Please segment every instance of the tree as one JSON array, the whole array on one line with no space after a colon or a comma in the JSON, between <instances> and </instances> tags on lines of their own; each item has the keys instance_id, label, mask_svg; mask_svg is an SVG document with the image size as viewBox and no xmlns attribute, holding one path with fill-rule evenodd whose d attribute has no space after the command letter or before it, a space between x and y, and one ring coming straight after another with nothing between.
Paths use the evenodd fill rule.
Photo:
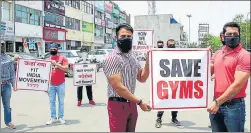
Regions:
<instances>
[{"instance_id":1,"label":"tree","mask_svg":"<svg viewBox=\"0 0 251 133\"><path fill-rule=\"evenodd\" d=\"M251 22L250 24L251 21L249 20L245 20L245 18L243 14L237 14L233 19L233 21L238 23L240 25L241 33L241 43L243 46L243 48L248 48L246 49L250 48L250 26ZM246 44L246 40L247 38L247 42Z\"/></svg>"},{"instance_id":2,"label":"tree","mask_svg":"<svg viewBox=\"0 0 251 133\"><path fill-rule=\"evenodd\" d=\"M209 34L207 35L203 38L204 45L201 47L207 48L205 47L210 47L213 51L214 52L219 49L222 45L222 44L221 40L219 36L216 36Z\"/></svg>"}]
</instances>

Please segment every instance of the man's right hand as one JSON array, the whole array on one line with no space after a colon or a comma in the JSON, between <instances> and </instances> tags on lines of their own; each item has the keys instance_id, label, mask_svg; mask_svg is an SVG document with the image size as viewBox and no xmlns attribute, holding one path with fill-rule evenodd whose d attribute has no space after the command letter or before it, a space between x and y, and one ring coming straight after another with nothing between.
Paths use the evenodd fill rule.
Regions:
<instances>
[{"instance_id":1,"label":"man's right hand","mask_svg":"<svg viewBox=\"0 0 251 133\"><path fill-rule=\"evenodd\" d=\"M151 109L150 105L147 104L143 102L139 105L140 107L143 111L151 111L152 107Z\"/></svg>"}]
</instances>

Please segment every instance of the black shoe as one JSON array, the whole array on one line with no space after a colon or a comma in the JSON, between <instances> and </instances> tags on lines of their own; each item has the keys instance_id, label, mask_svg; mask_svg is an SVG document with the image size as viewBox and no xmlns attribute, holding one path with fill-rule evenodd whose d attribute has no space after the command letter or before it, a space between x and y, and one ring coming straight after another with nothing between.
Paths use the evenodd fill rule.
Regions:
<instances>
[{"instance_id":1,"label":"black shoe","mask_svg":"<svg viewBox=\"0 0 251 133\"><path fill-rule=\"evenodd\" d=\"M172 122L173 123L177 126L181 126L181 124L176 118L171 120Z\"/></svg>"},{"instance_id":2,"label":"black shoe","mask_svg":"<svg viewBox=\"0 0 251 133\"><path fill-rule=\"evenodd\" d=\"M161 119L157 119L156 122L155 127L157 128L161 128L162 124L162 120Z\"/></svg>"}]
</instances>

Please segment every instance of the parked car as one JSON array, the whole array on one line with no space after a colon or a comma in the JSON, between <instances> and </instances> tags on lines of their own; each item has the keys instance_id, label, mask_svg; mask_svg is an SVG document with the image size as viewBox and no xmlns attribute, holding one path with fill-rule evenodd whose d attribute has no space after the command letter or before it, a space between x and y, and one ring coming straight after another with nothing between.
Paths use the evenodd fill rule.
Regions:
<instances>
[{"instance_id":1,"label":"parked car","mask_svg":"<svg viewBox=\"0 0 251 133\"><path fill-rule=\"evenodd\" d=\"M36 57L30 54L24 53L7 53L7 55L8 55L12 58L14 59L14 57L17 57L25 59L38 59L38 57Z\"/></svg>"},{"instance_id":2,"label":"parked car","mask_svg":"<svg viewBox=\"0 0 251 133\"><path fill-rule=\"evenodd\" d=\"M64 56L68 59L69 67L68 72L67 70L66 74L68 77L73 77L73 64L74 64L80 60L80 58L82 58L81 54L79 50L59 50L58 53ZM44 59L48 59L51 55L50 53L46 53L43 58Z\"/></svg>"},{"instance_id":3,"label":"parked car","mask_svg":"<svg viewBox=\"0 0 251 133\"><path fill-rule=\"evenodd\" d=\"M97 49L93 50L89 52L88 51L87 58L88 60L92 60L96 59L96 61L101 63L102 65L104 62L104 61L108 55L112 50L113 49Z\"/></svg>"}]
</instances>

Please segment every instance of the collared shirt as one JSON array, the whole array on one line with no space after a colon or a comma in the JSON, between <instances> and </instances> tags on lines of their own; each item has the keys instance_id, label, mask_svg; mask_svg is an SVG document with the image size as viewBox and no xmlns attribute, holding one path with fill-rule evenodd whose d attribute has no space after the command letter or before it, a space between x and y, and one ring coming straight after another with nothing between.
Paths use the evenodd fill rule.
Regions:
<instances>
[{"instance_id":1,"label":"collared shirt","mask_svg":"<svg viewBox=\"0 0 251 133\"><path fill-rule=\"evenodd\" d=\"M108 56L104 63L104 68L103 70L107 78L115 74L117 74L121 73L122 75L122 82L124 86L128 88L131 93L134 94L135 88L136 86L137 74L141 67L135 56L135 55L132 51L128 53L122 53L118 47L116 47ZM108 82L108 87L107 94L108 92L108 97L120 97L115 91L109 83Z\"/></svg>"},{"instance_id":2,"label":"collared shirt","mask_svg":"<svg viewBox=\"0 0 251 133\"><path fill-rule=\"evenodd\" d=\"M234 75L236 71L241 71L250 73L250 53L243 49L241 45L240 45L234 49L224 46L213 55L211 63L214 65L215 83L214 87L215 91L215 97L217 98L223 94L226 90L234 81ZM246 81L246 82L242 89L241 90L234 98L242 98L246 97L246 95L245 91L247 87L248 81Z\"/></svg>"},{"instance_id":3,"label":"collared shirt","mask_svg":"<svg viewBox=\"0 0 251 133\"><path fill-rule=\"evenodd\" d=\"M15 75L14 62L11 58L11 57L4 53L1 53L0 62L1 60L1 78L2 82L6 82L11 80L12 85L14 86L15 84Z\"/></svg>"}]
</instances>

